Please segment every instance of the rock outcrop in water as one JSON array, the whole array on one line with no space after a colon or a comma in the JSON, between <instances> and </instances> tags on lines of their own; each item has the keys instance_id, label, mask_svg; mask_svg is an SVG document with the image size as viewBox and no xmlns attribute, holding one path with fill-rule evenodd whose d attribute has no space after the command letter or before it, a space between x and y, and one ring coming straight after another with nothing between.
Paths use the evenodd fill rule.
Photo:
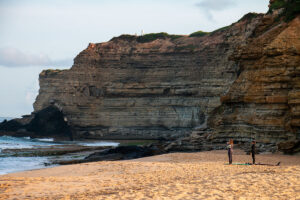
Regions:
<instances>
[{"instance_id":1,"label":"rock outcrop in water","mask_svg":"<svg viewBox=\"0 0 300 200\"><path fill-rule=\"evenodd\" d=\"M25 116L21 119L15 119L7 121L6 120L0 123L0 135L8 135L12 136L19 137L29 136L33 138L38 137L54 137L58 139L73 139L72 134L72 128L68 124L68 123L65 119L63 114L57 107L53 105L49 105L49 106L37 112L30 115Z\"/></svg>"}]
</instances>

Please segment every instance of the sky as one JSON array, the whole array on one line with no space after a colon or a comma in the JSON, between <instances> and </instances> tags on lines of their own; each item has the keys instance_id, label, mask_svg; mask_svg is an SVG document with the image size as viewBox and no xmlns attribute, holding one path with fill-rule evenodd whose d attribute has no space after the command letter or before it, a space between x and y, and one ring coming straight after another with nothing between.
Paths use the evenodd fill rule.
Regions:
<instances>
[{"instance_id":1,"label":"sky","mask_svg":"<svg viewBox=\"0 0 300 200\"><path fill-rule=\"evenodd\" d=\"M146 33L161 32L167 32L171 34L181 34L186 35L199 30L208 32L232 24L249 12L265 13L268 9L269 0L253 0L249 1L241 0L62 0L0 0L0 101L0 116L7 117L19 117L26 114L30 114L33 110L33 103L38 93L38 75L44 69L66 69L72 66L73 58L86 48L90 42L97 43L108 41L113 37L123 34L140 34L142 30Z\"/></svg>"}]
</instances>

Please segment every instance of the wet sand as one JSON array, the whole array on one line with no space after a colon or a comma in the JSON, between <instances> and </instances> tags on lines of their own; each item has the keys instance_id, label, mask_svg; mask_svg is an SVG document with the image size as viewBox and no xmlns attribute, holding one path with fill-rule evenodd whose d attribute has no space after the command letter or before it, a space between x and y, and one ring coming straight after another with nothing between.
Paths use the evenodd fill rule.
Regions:
<instances>
[{"instance_id":1,"label":"wet sand","mask_svg":"<svg viewBox=\"0 0 300 200\"><path fill-rule=\"evenodd\" d=\"M97 162L64 166L16 173L0 176L0 199L173 199L288 199L300 199L300 156L274 155L257 155L257 162L271 164L275 164L281 160L281 166L265 166L257 165L253 166L235 165L227 166L227 155L226 151L213 151L209 152L189 153L174 153L126 161L102 162ZM234 163L240 163L251 162L251 156L236 150L234 153Z\"/></svg>"}]
</instances>

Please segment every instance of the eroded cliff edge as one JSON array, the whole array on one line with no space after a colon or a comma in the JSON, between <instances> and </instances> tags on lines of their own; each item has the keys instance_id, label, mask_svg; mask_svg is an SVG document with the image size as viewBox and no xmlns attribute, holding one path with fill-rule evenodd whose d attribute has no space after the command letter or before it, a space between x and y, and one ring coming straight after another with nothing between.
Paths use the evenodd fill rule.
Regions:
<instances>
[{"instance_id":1,"label":"eroded cliff edge","mask_svg":"<svg viewBox=\"0 0 300 200\"><path fill-rule=\"evenodd\" d=\"M246 45L246 41L262 18L262 15L250 14L226 29L221 30L199 37L180 36L176 37L164 36L148 40L147 35L138 37L126 35L114 38L108 42L96 44L91 44L74 59L74 64L70 70L45 70L40 75L40 90L34 106L36 112L52 104L58 107L64 114L77 137L92 138L141 139L156 139L160 138L171 139L189 135L192 129L196 127L206 127L209 113L221 105L220 96L226 93L239 74L239 66L233 61L227 60L237 46Z\"/></svg>"}]
</instances>

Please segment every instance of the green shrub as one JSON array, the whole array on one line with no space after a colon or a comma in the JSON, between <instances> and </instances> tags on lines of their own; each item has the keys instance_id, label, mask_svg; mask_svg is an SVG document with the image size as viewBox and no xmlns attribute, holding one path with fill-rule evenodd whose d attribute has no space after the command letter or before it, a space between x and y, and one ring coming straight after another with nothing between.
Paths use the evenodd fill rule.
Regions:
<instances>
[{"instance_id":1,"label":"green shrub","mask_svg":"<svg viewBox=\"0 0 300 200\"><path fill-rule=\"evenodd\" d=\"M275 10L277 9L284 8L284 10L280 16L279 15L280 19L282 16L286 22L290 21L296 17L300 12L300 0L291 0L287 1L283 0L275 0L270 6L270 8L268 12L271 13Z\"/></svg>"},{"instance_id":2,"label":"green shrub","mask_svg":"<svg viewBox=\"0 0 300 200\"><path fill-rule=\"evenodd\" d=\"M300 0L295 0L290 3L287 3L285 13L284 12L285 19L286 21L290 21L295 18L299 13L300 15Z\"/></svg>"},{"instance_id":3,"label":"green shrub","mask_svg":"<svg viewBox=\"0 0 300 200\"><path fill-rule=\"evenodd\" d=\"M189 35L189 37L202 37L210 33L208 32L200 31L196 31L198 32L195 32Z\"/></svg>"},{"instance_id":4,"label":"green shrub","mask_svg":"<svg viewBox=\"0 0 300 200\"><path fill-rule=\"evenodd\" d=\"M132 41L136 38L136 36L127 34L122 34L124 35L121 35L117 37L113 37L110 41L113 41L121 39L121 40Z\"/></svg>"},{"instance_id":5,"label":"green shrub","mask_svg":"<svg viewBox=\"0 0 300 200\"><path fill-rule=\"evenodd\" d=\"M147 34L140 36L137 37L137 41L141 43L144 43L153 41L157 39L164 39L171 38L169 39L173 40L177 39L183 36L181 35L171 35L167 33L163 32L159 32L161 33L153 33Z\"/></svg>"},{"instance_id":6,"label":"green shrub","mask_svg":"<svg viewBox=\"0 0 300 200\"><path fill-rule=\"evenodd\" d=\"M285 0L277 0L273 2L270 6L270 10L272 11L277 9L282 8L286 6L286 4Z\"/></svg>"}]
</instances>

